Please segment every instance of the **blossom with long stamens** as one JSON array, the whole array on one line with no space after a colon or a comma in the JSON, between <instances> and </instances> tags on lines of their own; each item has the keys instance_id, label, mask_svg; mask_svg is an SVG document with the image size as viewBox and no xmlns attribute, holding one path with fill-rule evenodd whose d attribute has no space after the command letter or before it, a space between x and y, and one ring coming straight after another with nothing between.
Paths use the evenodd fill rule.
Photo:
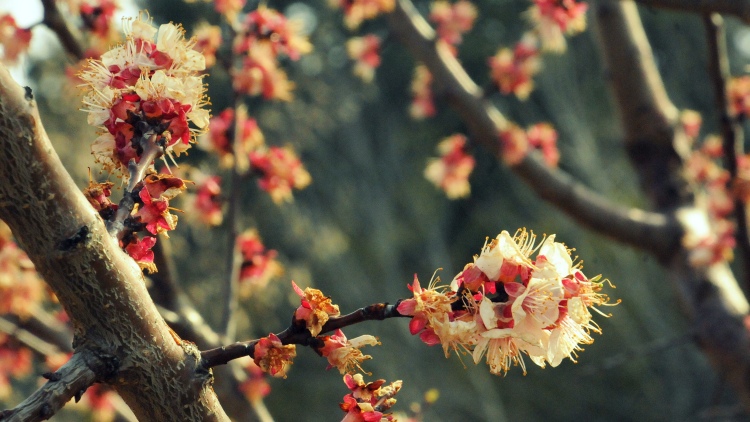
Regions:
<instances>
[{"instance_id":1,"label":"blossom with long stamens","mask_svg":"<svg viewBox=\"0 0 750 422\"><path fill-rule=\"evenodd\" d=\"M92 150L96 159L109 170L128 178L128 164L131 160L139 162L148 142L156 143L167 155L178 155L188 149L197 132L190 125L203 130L208 124L209 112L204 107L208 104L205 95L205 86L198 72L205 69L205 60L202 54L192 49L195 40L185 40L183 28L172 24L164 24L157 29L142 14L137 20L125 22L127 39L124 45L117 46L102 55L101 60L90 60L86 69L79 74L85 92L84 103L90 124L102 128L102 134L94 143Z\"/></svg>"},{"instance_id":2,"label":"blossom with long stamens","mask_svg":"<svg viewBox=\"0 0 750 422\"><path fill-rule=\"evenodd\" d=\"M429 345L441 344L447 356L453 351L471 353L475 364L485 358L492 374L505 374L513 365L520 365L525 372L524 356L543 368L546 364L557 367L564 358L574 359L581 346L593 342L592 332L600 332L600 328L592 319L590 310L607 304L609 298L600 292L603 286L598 277L590 279L583 274L580 263L576 265L570 255L571 250L561 243L555 241L555 235L548 236L537 246L535 234L520 229L514 237L505 231L484 245L480 254L455 277L450 287L431 285L429 289L422 289L416 280L411 288L415 297L401 301L397 309L401 314L413 316L410 328L411 334L418 334Z\"/></svg>"},{"instance_id":3,"label":"blossom with long stamens","mask_svg":"<svg viewBox=\"0 0 750 422\"><path fill-rule=\"evenodd\" d=\"M339 328L333 335L322 337L323 346L317 349L320 354L328 359L329 364L327 369L335 367L343 374L347 373L352 374L358 371L365 372L361 367L361 363L372 358L371 356L363 354L360 349L366 345L374 346L381 344L376 337L369 335L363 335L349 340Z\"/></svg>"}]
</instances>

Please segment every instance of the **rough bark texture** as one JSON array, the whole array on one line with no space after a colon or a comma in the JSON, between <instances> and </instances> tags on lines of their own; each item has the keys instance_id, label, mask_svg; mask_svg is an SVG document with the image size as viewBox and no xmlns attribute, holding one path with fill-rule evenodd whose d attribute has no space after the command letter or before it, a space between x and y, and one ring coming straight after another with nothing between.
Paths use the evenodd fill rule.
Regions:
<instances>
[{"instance_id":1,"label":"rough bark texture","mask_svg":"<svg viewBox=\"0 0 750 422\"><path fill-rule=\"evenodd\" d=\"M7 222L18 241L34 263L37 270L56 294L72 321L75 334L74 348L79 351L85 349L117 363L116 375L105 381L114 387L141 420L228 420L211 389L212 375L196 371L200 357L197 349L190 344L175 339L147 293L141 272L133 260L123 253L114 239L108 235L103 222L89 204L63 167L44 131L29 88L25 90L14 82L5 68L0 68L0 218Z\"/></svg>"}]
</instances>

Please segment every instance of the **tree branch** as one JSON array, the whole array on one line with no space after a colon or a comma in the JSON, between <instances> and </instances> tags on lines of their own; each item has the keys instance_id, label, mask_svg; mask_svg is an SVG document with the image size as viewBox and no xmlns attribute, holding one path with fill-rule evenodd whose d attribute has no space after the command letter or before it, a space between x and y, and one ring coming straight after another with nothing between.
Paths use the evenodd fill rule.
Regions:
<instances>
[{"instance_id":1,"label":"tree branch","mask_svg":"<svg viewBox=\"0 0 750 422\"><path fill-rule=\"evenodd\" d=\"M109 381L140 420L228 420L211 388L211 374L198 370L199 352L189 344L176 341L149 296L140 270L134 261L121 250L116 241L108 234L102 221L64 169L44 130L30 89L18 86L4 67L0 67L0 152L0 218L6 222L40 274L50 286L71 319L75 334L74 346L78 350L87 349L114 356L120 363L117 375Z\"/></svg>"},{"instance_id":2,"label":"tree branch","mask_svg":"<svg viewBox=\"0 0 750 422\"><path fill-rule=\"evenodd\" d=\"M79 41L79 37L76 36L63 17L55 1L56 0L41 0L44 8L43 23L54 32L67 52L78 60L81 60L85 58L84 50Z\"/></svg>"},{"instance_id":3,"label":"tree branch","mask_svg":"<svg viewBox=\"0 0 750 422\"><path fill-rule=\"evenodd\" d=\"M594 10L601 47L621 116L626 136L625 142L634 165L640 174L643 190L650 195L656 207L665 210L674 209L686 236L709 226L707 212L696 207L689 190L681 176L682 155L689 152L686 136L681 131L676 122L676 111L667 97L659 75L654 65L652 52L644 33L634 2L603 2L596 3ZM720 262L708 267L694 267L689 260L690 251L683 247L678 247L670 259L663 261L684 310L692 322L698 344L711 360L717 370L732 383L744 407L750 410L750 337L743 321L750 308L727 263Z\"/></svg>"},{"instance_id":4,"label":"tree branch","mask_svg":"<svg viewBox=\"0 0 750 422\"><path fill-rule=\"evenodd\" d=\"M729 185L727 188L731 190L734 183L738 178L738 157L744 155L744 138L742 128L738 121L733 117L727 95L727 84L730 78L729 61L726 49L726 37L721 16L717 14L704 15L704 20L709 50L709 72L714 88L716 107L720 123L723 151L724 165L730 175ZM750 237L748 237L748 228L745 202L735 197L734 202L734 216L737 226L736 239L739 252L739 259L743 265L746 290L750 289Z\"/></svg>"},{"instance_id":5,"label":"tree branch","mask_svg":"<svg viewBox=\"0 0 750 422\"><path fill-rule=\"evenodd\" d=\"M535 154L530 154L520 163L510 168L531 187L536 193L559 208L582 225L627 244L650 251L660 256L666 256L680 240L680 230L673 220L663 214L617 206L561 171L546 166ZM399 0L394 11L387 16L390 29L406 46L417 60L424 63L432 73L433 79L454 109L470 129L475 139L497 156L501 157L499 132L508 126L508 122L496 107L484 99L482 91L466 73L457 60L447 49L435 43L435 32L408 0Z\"/></svg>"},{"instance_id":6,"label":"tree branch","mask_svg":"<svg viewBox=\"0 0 750 422\"><path fill-rule=\"evenodd\" d=\"M716 13L732 15L742 20L747 23L750 23L750 1L746 0L637 0L637 2L646 6L689 12L699 13L703 14Z\"/></svg>"},{"instance_id":7,"label":"tree branch","mask_svg":"<svg viewBox=\"0 0 750 422\"><path fill-rule=\"evenodd\" d=\"M49 381L29 397L13 409L0 412L0 420L11 422L33 422L47 420L60 410L71 398L76 397L76 402L86 389L99 380L101 376L111 369L106 361L100 359L91 352L84 352L80 353L74 353L70 360L54 373L44 374Z\"/></svg>"}]
</instances>

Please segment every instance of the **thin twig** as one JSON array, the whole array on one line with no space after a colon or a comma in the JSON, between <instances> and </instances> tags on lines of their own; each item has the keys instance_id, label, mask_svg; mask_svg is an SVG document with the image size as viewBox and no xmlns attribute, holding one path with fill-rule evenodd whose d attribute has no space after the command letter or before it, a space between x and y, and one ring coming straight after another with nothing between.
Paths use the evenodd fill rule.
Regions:
<instances>
[{"instance_id":1,"label":"thin twig","mask_svg":"<svg viewBox=\"0 0 750 422\"><path fill-rule=\"evenodd\" d=\"M716 13L709 15L704 15L704 24L706 31L709 53L709 72L714 88L716 109L719 115L720 126L722 138L724 165L730 175L728 190L732 188L732 184L738 179L738 157L744 154L744 138L742 128L731 112L727 94L727 83L730 77L729 62L727 54L726 39L722 17ZM735 235L741 262L743 266L745 281L744 286L746 291L750 291L750 239L748 235L748 228L745 203L738 198L734 198L734 216L737 226Z\"/></svg>"},{"instance_id":2,"label":"thin twig","mask_svg":"<svg viewBox=\"0 0 750 422\"><path fill-rule=\"evenodd\" d=\"M320 334L324 334L335 330L367 321L400 317L405 318L411 318L411 316L401 314L397 311L398 301L396 305L390 305L386 303L380 303L367 306L343 316L330 318L322 328ZM258 339L249 341L238 342L225 346L201 352L202 365L207 368L226 364L232 360L247 356L253 356ZM312 336L310 332L304 325L293 322L289 327L277 335L283 344L296 344L308 346L318 346L318 339Z\"/></svg>"}]
</instances>

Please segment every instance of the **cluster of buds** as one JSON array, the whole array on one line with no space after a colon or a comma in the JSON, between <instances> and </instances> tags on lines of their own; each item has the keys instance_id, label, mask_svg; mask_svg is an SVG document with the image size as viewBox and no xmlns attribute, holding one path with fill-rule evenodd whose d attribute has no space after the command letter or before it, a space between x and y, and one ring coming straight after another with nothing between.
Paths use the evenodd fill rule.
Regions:
<instances>
[{"instance_id":1,"label":"cluster of buds","mask_svg":"<svg viewBox=\"0 0 750 422\"><path fill-rule=\"evenodd\" d=\"M437 0L432 3L429 18L436 26L436 31L439 41L450 47L451 51L455 56L457 52L456 47L463 41L463 34L468 32L473 28L474 22L477 16L477 8L468 0L460 0L452 4L444 0Z\"/></svg>"},{"instance_id":2,"label":"cluster of buds","mask_svg":"<svg viewBox=\"0 0 750 422\"><path fill-rule=\"evenodd\" d=\"M449 199L455 199L468 196L470 193L469 177L473 170L475 163L475 159L467 153L466 144L467 140L465 136L461 134L455 134L444 139L438 144L437 150L441 157L431 159L428 163L424 173L425 178L444 191Z\"/></svg>"},{"instance_id":3,"label":"cluster of buds","mask_svg":"<svg viewBox=\"0 0 750 422\"><path fill-rule=\"evenodd\" d=\"M267 249L256 230L249 229L239 235L236 240L237 248L241 257L241 262L239 268L238 282L240 287L240 295L244 297L248 297L254 292L261 290L268 284L270 280L281 275L285 271L280 263L276 260L277 252L271 249Z\"/></svg>"},{"instance_id":4,"label":"cluster of buds","mask_svg":"<svg viewBox=\"0 0 750 422\"><path fill-rule=\"evenodd\" d=\"M44 293L44 285L27 255L18 246L13 240L10 229L4 222L0 221L0 314L13 314L23 318L27 317L40 301Z\"/></svg>"},{"instance_id":5,"label":"cluster of buds","mask_svg":"<svg viewBox=\"0 0 750 422\"><path fill-rule=\"evenodd\" d=\"M186 189L185 183L181 178L167 174L159 174L152 172L145 177L142 181L134 185L133 189L126 193L133 206L131 211L120 212L123 208L109 200L112 187L112 182L97 183L91 182L83 193L93 207L105 221L112 222L121 219L123 228L117 235L120 245L141 267L149 272L156 272L152 248L156 242L156 236L160 233L166 233L176 228L177 216L171 213L172 209L169 205L169 201Z\"/></svg>"},{"instance_id":6,"label":"cluster of buds","mask_svg":"<svg viewBox=\"0 0 750 422\"><path fill-rule=\"evenodd\" d=\"M368 83L373 80L376 68L380 66L381 62L380 53L380 45L381 41L379 37L373 34L369 34L362 37L354 37L348 40L346 44L347 53L351 59L355 61L355 65L353 71L356 76L360 77L363 81Z\"/></svg>"},{"instance_id":7,"label":"cluster of buds","mask_svg":"<svg viewBox=\"0 0 750 422\"><path fill-rule=\"evenodd\" d=\"M586 27L585 15L588 8L586 3L576 0L532 0L534 4L529 8L528 14L535 27L535 31L538 35L542 43L542 48L547 51L562 52L566 49L565 35L574 35L584 31Z\"/></svg>"},{"instance_id":8,"label":"cluster of buds","mask_svg":"<svg viewBox=\"0 0 750 422\"><path fill-rule=\"evenodd\" d=\"M201 137L199 146L218 155L220 166L227 168L235 167L240 174L246 173L249 168L249 162L248 155L252 152L265 146L265 139L255 119L248 117L246 107L242 104L236 111L232 108L225 109L218 115L210 119L208 133Z\"/></svg>"},{"instance_id":9,"label":"cluster of buds","mask_svg":"<svg viewBox=\"0 0 750 422\"><path fill-rule=\"evenodd\" d=\"M704 266L731 259L736 242L734 235L735 231L735 224L729 219L734 210L734 199L727 188L730 181L730 173L719 164L723 157L722 140L719 136L713 135L705 137L698 148L697 144L698 136L700 132L701 118L698 113L691 111L684 111L681 116L683 129L691 144L696 145L684 165L685 178L696 186L696 201L708 212L707 230L692 230L683 240L684 245L690 250L690 262L696 266ZM741 158L738 164L741 169L746 159Z\"/></svg>"},{"instance_id":10,"label":"cluster of buds","mask_svg":"<svg viewBox=\"0 0 750 422\"><path fill-rule=\"evenodd\" d=\"M344 396L344 402L340 404L341 409L346 412L346 416L342 420L342 422L363 422L367 421L378 422L395 421L393 415L385 413L397 402L394 396L398 393L402 385L402 381L399 380L387 385L385 380L381 379L369 383L365 383L362 374L351 375L347 373L344 377L344 382L352 392Z\"/></svg>"},{"instance_id":11,"label":"cluster of buds","mask_svg":"<svg viewBox=\"0 0 750 422\"><path fill-rule=\"evenodd\" d=\"M521 100L526 100L534 87L533 77L540 71L540 62L537 38L528 32L516 45L512 50L508 48L501 48L496 55L489 59L492 80L503 94L513 94Z\"/></svg>"},{"instance_id":12,"label":"cluster of buds","mask_svg":"<svg viewBox=\"0 0 750 422\"><path fill-rule=\"evenodd\" d=\"M285 202L292 202L292 189L302 190L311 183L311 177L294 151L291 147L275 147L271 146L259 149L250 153L249 158L252 171L259 176L258 183L261 189L268 192L274 202L278 204Z\"/></svg>"},{"instance_id":13,"label":"cluster of buds","mask_svg":"<svg viewBox=\"0 0 750 422\"><path fill-rule=\"evenodd\" d=\"M356 29L366 20L374 19L381 14L391 12L395 6L395 0L329 0L330 6L343 9L345 25L350 29Z\"/></svg>"},{"instance_id":14,"label":"cluster of buds","mask_svg":"<svg viewBox=\"0 0 750 422\"><path fill-rule=\"evenodd\" d=\"M599 293L603 284L598 277L590 279L583 274L579 265L574 265L569 250L561 243L555 242L555 235L547 237L539 246L535 246L536 236L520 229L513 238L505 230L490 242L485 244L480 255L455 276L450 286L437 286L439 278L433 280L427 288L423 289L416 277L412 285L413 298L401 301L397 309L401 314L413 316L409 330L429 345L441 344L447 357L451 351L471 352L476 364L485 356L492 374L505 374L513 364L519 364L525 372L523 353L542 368L546 365L558 366L565 357L573 360L582 345L593 342L590 332L601 332L593 321L589 310L608 302L607 296ZM531 255L538 250L536 258L532 260Z\"/></svg>"},{"instance_id":15,"label":"cluster of buds","mask_svg":"<svg viewBox=\"0 0 750 422\"><path fill-rule=\"evenodd\" d=\"M503 158L508 165L515 165L521 162L532 149L536 149L540 151L546 164L552 167L556 167L559 161L560 155L557 145L557 132L549 123L539 123L532 126L525 131L521 128L514 124L510 123L505 130L500 132L500 142Z\"/></svg>"},{"instance_id":16,"label":"cluster of buds","mask_svg":"<svg viewBox=\"0 0 750 422\"><path fill-rule=\"evenodd\" d=\"M18 27L13 15L7 14L0 15L0 44L3 50L2 61L6 63L12 64L16 62L21 54L25 53L28 49L31 41L32 33L31 29L22 28Z\"/></svg>"},{"instance_id":17,"label":"cluster of buds","mask_svg":"<svg viewBox=\"0 0 750 422\"><path fill-rule=\"evenodd\" d=\"M279 67L279 59L284 56L292 60L298 60L303 54L307 54L312 50L312 46L306 38L300 35L301 25L297 22L288 20L284 15L277 11L262 5L246 16L237 32L233 46L233 51L238 57L242 57L241 67L232 70L235 91L249 95L261 95L266 99L291 100L293 85L288 79L286 73Z\"/></svg>"}]
</instances>

